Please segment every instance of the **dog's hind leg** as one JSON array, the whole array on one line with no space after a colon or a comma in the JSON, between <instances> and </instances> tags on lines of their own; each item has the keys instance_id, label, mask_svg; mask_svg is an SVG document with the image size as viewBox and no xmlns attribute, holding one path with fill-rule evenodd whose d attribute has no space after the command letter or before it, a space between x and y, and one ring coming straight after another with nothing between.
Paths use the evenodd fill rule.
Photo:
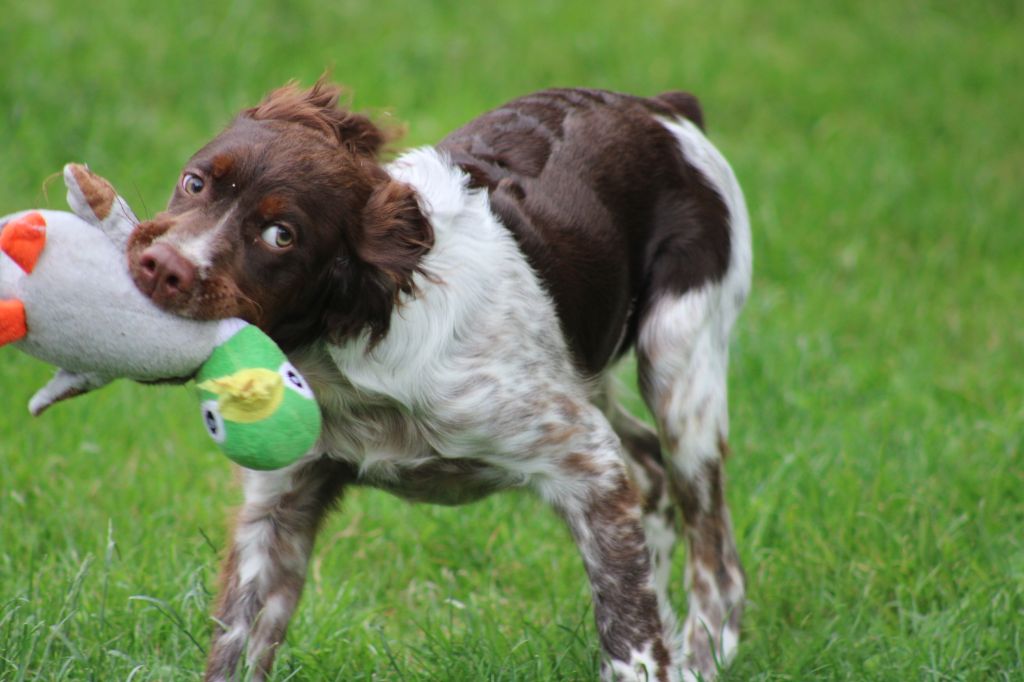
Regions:
<instances>
[{"instance_id":1,"label":"dog's hind leg","mask_svg":"<svg viewBox=\"0 0 1024 682\"><path fill-rule=\"evenodd\" d=\"M669 595L668 591L673 551L677 541L678 515L675 504L670 492L658 435L655 430L626 411L609 392L605 412L613 428L618 435L627 454L626 463L642 497L643 523L648 550L651 557L655 586L664 609L669 609Z\"/></svg>"},{"instance_id":2,"label":"dog's hind leg","mask_svg":"<svg viewBox=\"0 0 1024 682\"><path fill-rule=\"evenodd\" d=\"M682 632L685 664L692 679L698 673L708 680L735 654L745 596L745 578L737 552L724 492L724 461L728 451L727 367L731 329L750 290L751 256L749 219L742 193L727 162L693 123L682 120L665 125L676 136L685 159L699 174L698 182L713 190L720 201L719 211L685 211L678 214L681 230L667 231L650 265L648 294L641 310L636 348L641 392L657 423L671 493L681 509L687 550L685 580L689 592L688 611ZM710 255L697 252L690 233L717 234L720 242L729 244L724 271L699 282L692 279L695 261Z\"/></svg>"},{"instance_id":3,"label":"dog's hind leg","mask_svg":"<svg viewBox=\"0 0 1024 682\"><path fill-rule=\"evenodd\" d=\"M218 682L239 679L242 675L241 664L244 656L253 680L263 680L270 671L278 645L283 641L288 623L299 599L305 581L307 564L320 523L339 497L344 486L351 478L351 472L345 465L326 459L306 460L285 469L266 472L243 470L244 503L238 515L231 547L222 570L222 584L215 615L216 623L212 646L208 658L205 680Z\"/></svg>"},{"instance_id":4,"label":"dog's hind leg","mask_svg":"<svg viewBox=\"0 0 1024 682\"><path fill-rule=\"evenodd\" d=\"M726 342L713 333L714 321L706 318L708 290L684 294L680 299L660 301L644 321L638 346L638 362L642 392L656 418L666 458L669 488L681 510L687 550L685 580L689 594L688 611L683 630L685 666L709 679L732 657L738 640L744 595L744 576L737 553L724 492L724 459L727 452L728 419L726 401Z\"/></svg>"},{"instance_id":5,"label":"dog's hind leg","mask_svg":"<svg viewBox=\"0 0 1024 682\"><path fill-rule=\"evenodd\" d=\"M578 547L591 584L597 630L607 658L602 668L602 679L629 682L673 680L672 622L668 619L656 589L652 564L645 541L641 495L626 470L619 440L605 417L593 405L563 400L561 409L551 411L550 420L559 412L564 414L565 423L545 423L544 436L549 445L539 443L533 451L540 457L521 464L534 469L533 483L536 491L554 507L567 524Z\"/></svg>"}]
</instances>

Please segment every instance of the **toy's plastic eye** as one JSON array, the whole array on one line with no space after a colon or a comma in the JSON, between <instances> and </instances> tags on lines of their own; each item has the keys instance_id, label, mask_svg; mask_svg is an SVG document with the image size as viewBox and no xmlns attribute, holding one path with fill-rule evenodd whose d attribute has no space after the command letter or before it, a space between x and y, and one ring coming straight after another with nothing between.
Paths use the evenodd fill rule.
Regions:
<instances>
[{"instance_id":1,"label":"toy's plastic eye","mask_svg":"<svg viewBox=\"0 0 1024 682\"><path fill-rule=\"evenodd\" d=\"M315 399L314 394L305 379L291 363L287 361L280 366L279 371L284 380L285 386L306 398L311 400Z\"/></svg>"},{"instance_id":2,"label":"toy's plastic eye","mask_svg":"<svg viewBox=\"0 0 1024 682\"><path fill-rule=\"evenodd\" d=\"M183 175L182 183L182 187L186 193L194 195L199 194L205 188L205 182L198 176L192 173L187 173Z\"/></svg>"},{"instance_id":3,"label":"toy's plastic eye","mask_svg":"<svg viewBox=\"0 0 1024 682\"><path fill-rule=\"evenodd\" d=\"M263 241L268 245L277 249L286 249L293 245L294 241L294 234L287 228L277 224L273 224L264 229L260 236Z\"/></svg>"},{"instance_id":4,"label":"toy's plastic eye","mask_svg":"<svg viewBox=\"0 0 1024 682\"><path fill-rule=\"evenodd\" d=\"M201 411L204 425L211 438L218 444L224 443L227 436L224 421L219 408L217 400L209 400L201 403Z\"/></svg>"}]
</instances>

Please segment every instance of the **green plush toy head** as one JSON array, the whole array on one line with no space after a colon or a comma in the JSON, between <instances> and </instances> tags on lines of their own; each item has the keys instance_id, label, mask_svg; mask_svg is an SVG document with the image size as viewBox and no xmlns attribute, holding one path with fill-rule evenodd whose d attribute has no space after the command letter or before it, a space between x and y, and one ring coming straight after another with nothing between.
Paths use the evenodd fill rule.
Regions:
<instances>
[{"instance_id":1,"label":"green plush toy head","mask_svg":"<svg viewBox=\"0 0 1024 682\"><path fill-rule=\"evenodd\" d=\"M224 339L200 368L196 376L204 422L208 432L230 459L247 468L265 470L281 468L299 459L313 447L320 433L321 415L312 391L305 380L272 340L255 327L236 320L226 322L222 335Z\"/></svg>"}]
</instances>

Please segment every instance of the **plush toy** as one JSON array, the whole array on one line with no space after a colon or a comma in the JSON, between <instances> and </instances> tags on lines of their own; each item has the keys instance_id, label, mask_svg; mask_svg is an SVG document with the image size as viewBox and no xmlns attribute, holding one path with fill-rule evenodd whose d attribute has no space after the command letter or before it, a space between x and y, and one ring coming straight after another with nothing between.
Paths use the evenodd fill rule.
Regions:
<instances>
[{"instance_id":1,"label":"plush toy","mask_svg":"<svg viewBox=\"0 0 1024 682\"><path fill-rule=\"evenodd\" d=\"M321 415L310 388L273 341L256 328L240 320L204 321L187 320L160 310L136 288L126 267L125 244L137 220L125 201L107 181L80 165L70 164L63 169L68 201L74 213L44 210L24 212L0 218L0 345L9 344L59 368L56 374L29 402L30 413L37 415L57 401L85 393L120 377L148 382L196 376L204 422L211 436L231 459L251 469L272 469L287 465L306 453L320 435Z\"/></svg>"},{"instance_id":2,"label":"plush toy","mask_svg":"<svg viewBox=\"0 0 1024 682\"><path fill-rule=\"evenodd\" d=\"M197 372L196 381L200 392L204 423L210 435L235 462L252 469L273 469L288 465L311 448L320 434L321 416L312 391L303 377L271 340L257 328L237 320L225 322L228 331L237 328L227 341L216 347Z\"/></svg>"}]
</instances>

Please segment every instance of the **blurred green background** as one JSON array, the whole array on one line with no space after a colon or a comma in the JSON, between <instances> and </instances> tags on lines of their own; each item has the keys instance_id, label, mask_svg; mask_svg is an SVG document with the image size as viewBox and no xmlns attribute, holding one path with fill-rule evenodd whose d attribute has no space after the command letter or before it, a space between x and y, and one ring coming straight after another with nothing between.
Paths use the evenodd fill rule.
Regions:
<instances>
[{"instance_id":1,"label":"blurred green background","mask_svg":"<svg viewBox=\"0 0 1024 682\"><path fill-rule=\"evenodd\" d=\"M63 186L54 176L66 161L83 161L113 181L143 217L162 209L183 162L240 110L290 78L309 84L326 69L351 88L354 106L406 123L406 144L430 144L475 115L519 94L551 85L584 85L649 95L672 89L695 91L703 102L710 135L730 159L748 196L755 238L755 291L738 327L731 370L732 442L729 497L750 588L744 639L725 680L1020 679L1024 674L1024 458L1021 453L1024 266L1021 177L1024 167L1024 6L1019 2L614 2L465 3L449 2L270 2L88 3L39 0L11 4L0 19L0 214L35 206L63 208ZM187 390L117 384L30 420L24 405L51 370L7 347L0 360L0 680L194 680L202 669L218 555L238 493L229 467L206 438ZM308 586L273 678L277 680L577 680L596 675L598 650L583 571L567 533L539 500L506 494L460 510L409 505L376 491L354 491L321 536ZM678 554L674 605L685 610Z\"/></svg>"}]
</instances>

